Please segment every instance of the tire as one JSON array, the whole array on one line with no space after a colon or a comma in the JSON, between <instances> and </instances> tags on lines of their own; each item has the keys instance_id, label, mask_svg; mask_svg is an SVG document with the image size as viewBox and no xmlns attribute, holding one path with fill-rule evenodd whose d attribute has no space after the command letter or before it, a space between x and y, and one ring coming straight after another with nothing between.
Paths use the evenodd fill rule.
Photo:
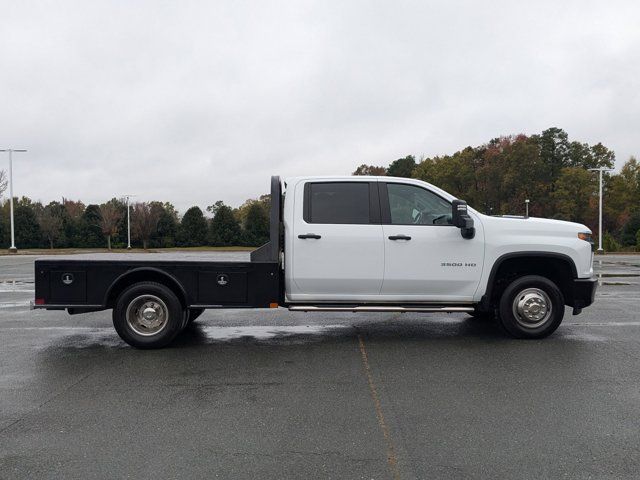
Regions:
<instances>
[{"instance_id":1,"label":"tire","mask_svg":"<svg viewBox=\"0 0 640 480\"><path fill-rule=\"evenodd\" d=\"M181 331L185 329L189 324L189 313L187 309L183 309L183 314L181 326Z\"/></svg>"},{"instance_id":2,"label":"tire","mask_svg":"<svg viewBox=\"0 0 640 480\"><path fill-rule=\"evenodd\" d=\"M564 314L564 299L561 292L554 282L542 276L531 275L518 278L511 282L502 294L499 305L499 315L500 323L507 333L516 338L533 339L546 337L555 331L562 321Z\"/></svg>"},{"instance_id":3,"label":"tire","mask_svg":"<svg viewBox=\"0 0 640 480\"><path fill-rule=\"evenodd\" d=\"M188 317L187 324L190 324L196 320L204 311L204 309L189 309L188 312Z\"/></svg>"},{"instance_id":4,"label":"tire","mask_svg":"<svg viewBox=\"0 0 640 480\"><path fill-rule=\"evenodd\" d=\"M162 348L170 343L181 330L186 316L181 303L176 295L167 286L154 282L140 282L129 287L120 294L113 310L113 324L118 334L125 342L134 347L144 349Z\"/></svg>"}]
</instances>

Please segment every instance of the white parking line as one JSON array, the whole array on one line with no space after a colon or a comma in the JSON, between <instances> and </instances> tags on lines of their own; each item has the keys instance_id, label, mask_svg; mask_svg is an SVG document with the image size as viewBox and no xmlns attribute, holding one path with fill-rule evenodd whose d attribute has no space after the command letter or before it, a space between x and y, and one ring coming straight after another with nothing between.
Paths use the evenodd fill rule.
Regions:
<instances>
[{"instance_id":1,"label":"white parking line","mask_svg":"<svg viewBox=\"0 0 640 480\"><path fill-rule=\"evenodd\" d=\"M27 302L13 302L1 303L0 305L0 309L6 308L25 307L29 307L31 303Z\"/></svg>"},{"instance_id":2,"label":"white parking line","mask_svg":"<svg viewBox=\"0 0 640 480\"><path fill-rule=\"evenodd\" d=\"M603 322L573 323L567 322L563 325L578 326L613 326L615 327L620 326L640 326L640 322Z\"/></svg>"}]
</instances>

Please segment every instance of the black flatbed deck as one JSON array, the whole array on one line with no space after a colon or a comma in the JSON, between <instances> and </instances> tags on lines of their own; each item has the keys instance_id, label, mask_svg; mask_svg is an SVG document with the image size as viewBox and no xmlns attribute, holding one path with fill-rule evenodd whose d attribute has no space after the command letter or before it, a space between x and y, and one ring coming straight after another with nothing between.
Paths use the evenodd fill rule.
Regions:
<instances>
[{"instance_id":1,"label":"black flatbed deck","mask_svg":"<svg viewBox=\"0 0 640 480\"><path fill-rule=\"evenodd\" d=\"M252 252L247 251L134 253L92 253L41 258L35 261L35 308L54 309L66 309L73 314L112 308L120 294L131 285L142 282L157 282L173 290L185 309L216 308L269 308L282 303L284 297L280 264L281 240L280 236L282 195L279 177L271 177L270 241Z\"/></svg>"},{"instance_id":2,"label":"black flatbed deck","mask_svg":"<svg viewBox=\"0 0 640 480\"><path fill-rule=\"evenodd\" d=\"M234 252L229 254L154 253L146 254L86 254L39 259L35 263L36 308L68 309L70 313L76 313L111 308L120 292L129 285L141 281L153 281L170 286L188 308L216 308L267 307L280 303L278 262L250 262L248 252Z\"/></svg>"}]
</instances>

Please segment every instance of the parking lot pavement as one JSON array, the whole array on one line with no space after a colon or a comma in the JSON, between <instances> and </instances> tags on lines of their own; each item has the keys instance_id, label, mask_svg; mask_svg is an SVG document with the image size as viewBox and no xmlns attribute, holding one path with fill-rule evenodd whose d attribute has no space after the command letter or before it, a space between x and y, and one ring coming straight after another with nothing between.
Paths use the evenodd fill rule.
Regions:
<instances>
[{"instance_id":1,"label":"parking lot pavement","mask_svg":"<svg viewBox=\"0 0 640 480\"><path fill-rule=\"evenodd\" d=\"M69 317L65 312L28 311L28 302L33 296L33 257L0 256L0 478L400 478L637 478L640 464L640 256L599 256L595 263L601 282L595 304L576 317L567 309L564 323L552 337L537 342L507 339L494 324L462 315L295 313L282 310L208 311L168 349L153 351L138 351L121 342L111 327L110 311Z\"/></svg>"}]
</instances>

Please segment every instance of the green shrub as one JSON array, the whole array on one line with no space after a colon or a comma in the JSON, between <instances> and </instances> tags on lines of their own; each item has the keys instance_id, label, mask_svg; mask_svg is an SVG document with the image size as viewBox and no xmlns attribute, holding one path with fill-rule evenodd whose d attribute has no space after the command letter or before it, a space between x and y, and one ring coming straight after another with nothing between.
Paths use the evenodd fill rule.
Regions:
<instances>
[{"instance_id":1,"label":"green shrub","mask_svg":"<svg viewBox=\"0 0 640 480\"><path fill-rule=\"evenodd\" d=\"M640 230L640 212L633 213L631 216L621 229L619 237L622 245L627 246L633 246L637 244L637 231Z\"/></svg>"},{"instance_id":2,"label":"green shrub","mask_svg":"<svg viewBox=\"0 0 640 480\"><path fill-rule=\"evenodd\" d=\"M605 232L603 236L603 250L606 252L616 252L620 250L621 246L616 240L609 232Z\"/></svg>"}]
</instances>

